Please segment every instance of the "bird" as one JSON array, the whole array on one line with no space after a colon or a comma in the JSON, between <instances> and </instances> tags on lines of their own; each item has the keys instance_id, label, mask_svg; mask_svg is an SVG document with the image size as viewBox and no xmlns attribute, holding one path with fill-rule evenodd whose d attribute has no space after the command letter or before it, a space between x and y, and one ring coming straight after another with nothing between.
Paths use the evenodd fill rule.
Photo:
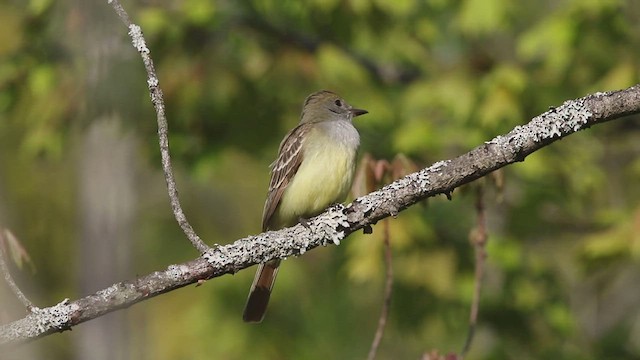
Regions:
<instances>
[{"instance_id":1,"label":"bird","mask_svg":"<svg viewBox=\"0 0 640 360\"><path fill-rule=\"evenodd\" d=\"M299 124L286 134L280 144L277 158L271 165L270 181L262 219L262 231L277 230L294 225L319 214L330 205L344 201L351 187L355 170L357 153L360 143L360 136L352 121L355 117L369 113L366 110L355 108L334 92L326 90L320 90L308 96L304 102ZM259 265L249 293L243 314L243 321L253 323L260 323L264 317L280 264L280 258Z\"/></svg>"}]
</instances>

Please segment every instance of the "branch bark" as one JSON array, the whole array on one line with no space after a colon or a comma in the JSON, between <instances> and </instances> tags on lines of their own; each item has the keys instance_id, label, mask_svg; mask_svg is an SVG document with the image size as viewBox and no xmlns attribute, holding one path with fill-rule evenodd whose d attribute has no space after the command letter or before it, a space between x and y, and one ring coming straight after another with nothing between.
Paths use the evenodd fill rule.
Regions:
<instances>
[{"instance_id":1,"label":"branch bark","mask_svg":"<svg viewBox=\"0 0 640 360\"><path fill-rule=\"evenodd\" d=\"M128 14L118 0L109 0L117 15L128 28L132 43L141 56L147 75L147 83L151 98L151 101L156 112L157 123L158 127L158 137L161 156L162 169L164 174L171 206L175 218L187 238L196 249L203 255L209 248L201 239L194 230L185 216L180 203L170 158L168 134L168 123L165 113L165 108L162 91L159 85L159 80L156 74L155 67L141 29L139 26L131 22Z\"/></svg>"},{"instance_id":2,"label":"branch bark","mask_svg":"<svg viewBox=\"0 0 640 360\"><path fill-rule=\"evenodd\" d=\"M67 330L76 325L116 310L124 308L153 297L199 281L234 273L255 264L265 262L271 259L302 255L308 250L333 243L338 244L348 235L385 217L396 216L399 212L424 199L439 194L449 195L454 189L507 165L524 160L526 156L564 137L598 124L632 114L640 114L640 84L624 90L593 94L575 100L571 100L532 119L528 124L514 128L511 132L497 137L454 159L438 162L429 167L408 175L374 192L358 198L346 206L337 205L309 221L308 228L300 225L278 231L245 237L230 244L209 249L200 257L188 262L170 266L166 269L132 280L118 283L83 298L72 301L66 300L52 307L37 309L22 319L0 326L0 344L12 344L29 341L57 332Z\"/></svg>"}]
</instances>

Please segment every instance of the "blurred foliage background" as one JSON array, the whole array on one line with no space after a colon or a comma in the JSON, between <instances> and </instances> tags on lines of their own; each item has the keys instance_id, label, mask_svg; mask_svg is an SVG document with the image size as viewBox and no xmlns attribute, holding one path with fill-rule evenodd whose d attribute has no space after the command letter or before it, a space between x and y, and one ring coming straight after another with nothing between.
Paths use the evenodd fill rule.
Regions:
<instances>
[{"instance_id":1,"label":"blurred foliage background","mask_svg":"<svg viewBox=\"0 0 640 360\"><path fill-rule=\"evenodd\" d=\"M573 0L521 2L498 0L312 0L182 1L148 0L123 4L145 33L165 95L172 154L181 196L187 216L206 243L225 243L258 232L270 164L285 133L297 123L303 99L317 89L332 89L371 114L356 121L362 136L362 151L386 160L401 152L421 166L458 155L567 100L594 92L625 88L640 81L640 2L628 0ZM159 165L154 112L150 103L142 63L126 36L127 31L106 1L7 0L0 3L0 225L13 230L31 256L35 267L12 268L26 294L39 306L51 305L197 256L172 218ZM468 359L639 359L640 355L640 124L637 116L602 125L554 144L505 169L503 191L489 190L486 197L490 236L478 328ZM265 322L258 326L242 324L241 314L254 269L167 294L0 355L8 359L354 359L366 357L381 308L384 271L380 228L371 235L354 234L340 246L320 249L284 263ZM448 201L443 196L407 210L391 221L395 282L389 324L378 355L382 359L416 359L425 351L458 352L464 343L473 288L474 254L467 237L475 223L473 191L460 190ZM3 284L0 288L0 321L6 322L23 316L24 311Z\"/></svg>"}]
</instances>

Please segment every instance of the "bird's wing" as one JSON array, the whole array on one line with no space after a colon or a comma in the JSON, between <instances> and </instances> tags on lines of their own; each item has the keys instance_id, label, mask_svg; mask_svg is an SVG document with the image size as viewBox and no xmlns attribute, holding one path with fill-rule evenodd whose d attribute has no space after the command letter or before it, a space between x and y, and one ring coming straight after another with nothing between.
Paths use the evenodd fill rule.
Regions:
<instances>
[{"instance_id":1,"label":"bird's wing","mask_svg":"<svg viewBox=\"0 0 640 360\"><path fill-rule=\"evenodd\" d=\"M307 124L302 124L291 130L281 143L277 159L271 166L271 178L268 193L263 212L262 228L264 232L269 229L270 221L276 210L284 192L289 183L296 173L303 159L302 142L311 127Z\"/></svg>"}]
</instances>

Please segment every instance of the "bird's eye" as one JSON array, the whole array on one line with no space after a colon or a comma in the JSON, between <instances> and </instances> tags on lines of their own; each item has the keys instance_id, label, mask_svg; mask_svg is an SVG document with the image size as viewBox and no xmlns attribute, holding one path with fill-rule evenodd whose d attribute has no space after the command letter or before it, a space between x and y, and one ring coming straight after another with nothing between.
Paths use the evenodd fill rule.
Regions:
<instances>
[{"instance_id":1,"label":"bird's eye","mask_svg":"<svg viewBox=\"0 0 640 360\"><path fill-rule=\"evenodd\" d=\"M342 104L341 100L337 99L339 100L335 100L335 105L339 106L340 108L342 105Z\"/></svg>"}]
</instances>

